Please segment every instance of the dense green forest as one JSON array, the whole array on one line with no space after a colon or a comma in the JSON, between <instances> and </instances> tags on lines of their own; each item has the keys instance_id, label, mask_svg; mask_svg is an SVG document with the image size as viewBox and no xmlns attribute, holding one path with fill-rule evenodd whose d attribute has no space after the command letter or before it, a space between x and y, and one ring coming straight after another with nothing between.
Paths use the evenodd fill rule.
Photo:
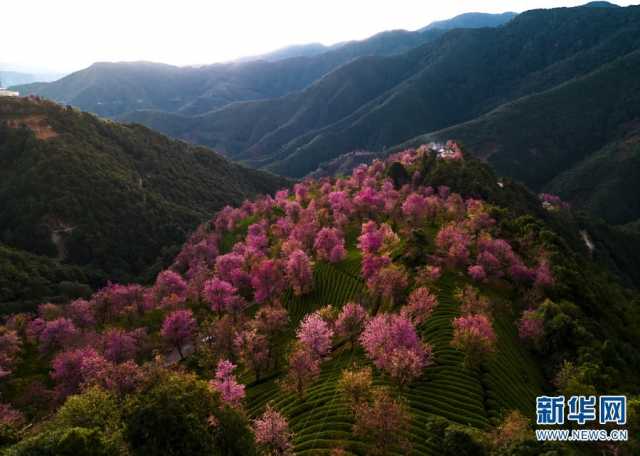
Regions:
<instances>
[{"instance_id":1,"label":"dense green forest","mask_svg":"<svg viewBox=\"0 0 640 456\"><path fill-rule=\"evenodd\" d=\"M42 100L4 98L0 103L0 242L24 251L61 260L66 264L87 268L89 275L126 281L145 278L150 267L161 267L163 259L171 258L189 233L212 213L227 204L237 204L246 198L261 193L269 193L288 184L286 180L264 172L250 170L230 162L210 150L171 140L140 126L124 126Z\"/></svg>"}]
</instances>

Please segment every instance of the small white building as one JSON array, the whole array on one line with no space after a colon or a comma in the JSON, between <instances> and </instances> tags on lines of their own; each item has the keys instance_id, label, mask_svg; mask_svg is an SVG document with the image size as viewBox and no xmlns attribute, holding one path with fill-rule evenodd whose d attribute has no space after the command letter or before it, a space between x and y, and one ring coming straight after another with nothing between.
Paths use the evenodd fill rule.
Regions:
<instances>
[{"instance_id":1,"label":"small white building","mask_svg":"<svg viewBox=\"0 0 640 456\"><path fill-rule=\"evenodd\" d=\"M0 87L0 97L17 97L19 96L19 92L11 91Z\"/></svg>"}]
</instances>

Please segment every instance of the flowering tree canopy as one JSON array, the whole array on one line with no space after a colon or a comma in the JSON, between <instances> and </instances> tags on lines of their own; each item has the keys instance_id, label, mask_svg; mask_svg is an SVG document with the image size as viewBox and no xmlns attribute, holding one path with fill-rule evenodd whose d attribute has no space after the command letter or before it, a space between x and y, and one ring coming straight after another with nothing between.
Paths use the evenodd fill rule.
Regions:
<instances>
[{"instance_id":1,"label":"flowering tree canopy","mask_svg":"<svg viewBox=\"0 0 640 456\"><path fill-rule=\"evenodd\" d=\"M328 354L331 350L331 339L333 335L333 331L329 326L325 320L320 317L316 312L305 317L301 323L296 333L298 339L302 345L309 349L312 354L318 358L322 358Z\"/></svg>"},{"instance_id":2,"label":"flowering tree canopy","mask_svg":"<svg viewBox=\"0 0 640 456\"><path fill-rule=\"evenodd\" d=\"M350 342L353 349L353 347L355 342L364 328L368 318L368 313L361 305L350 302L343 307L335 323L335 330L337 335L347 338Z\"/></svg>"},{"instance_id":3,"label":"flowering tree canopy","mask_svg":"<svg viewBox=\"0 0 640 456\"><path fill-rule=\"evenodd\" d=\"M177 349L181 357L183 357L183 349L185 345L192 341L197 328L197 324L191 310L176 310L168 315L164 321L161 330L161 335L166 341Z\"/></svg>"},{"instance_id":4,"label":"flowering tree canopy","mask_svg":"<svg viewBox=\"0 0 640 456\"><path fill-rule=\"evenodd\" d=\"M314 243L314 247L318 259L325 260L334 263L341 261L346 255L346 251L344 245L344 240L342 235L338 229L334 228L322 228L317 234Z\"/></svg>"},{"instance_id":5,"label":"flowering tree canopy","mask_svg":"<svg viewBox=\"0 0 640 456\"><path fill-rule=\"evenodd\" d=\"M538 342L544 333L544 319L540 312L533 309L528 309L523 312L518 325L518 330L520 338Z\"/></svg>"},{"instance_id":6,"label":"flowering tree canopy","mask_svg":"<svg viewBox=\"0 0 640 456\"><path fill-rule=\"evenodd\" d=\"M317 379L320 373L320 362L318 357L305 346L299 346L290 353L288 360L289 369L284 383L287 388L297 393L299 397L303 397L304 391L307 386Z\"/></svg>"},{"instance_id":7,"label":"flowering tree canopy","mask_svg":"<svg viewBox=\"0 0 640 456\"><path fill-rule=\"evenodd\" d=\"M453 324L454 329L453 334L452 346L465 352L466 357L464 362L470 367L474 367L480 364L487 356L495 351L496 337L489 319L486 315L476 314L462 316L454 319Z\"/></svg>"},{"instance_id":8,"label":"flowering tree canopy","mask_svg":"<svg viewBox=\"0 0 640 456\"><path fill-rule=\"evenodd\" d=\"M204 283L202 294L204 299L210 305L212 310L219 314L226 311L233 313L243 310L244 303L241 297L237 295L237 289L230 283L215 277Z\"/></svg>"},{"instance_id":9,"label":"flowering tree canopy","mask_svg":"<svg viewBox=\"0 0 640 456\"><path fill-rule=\"evenodd\" d=\"M300 296L309 292L310 292L313 286L313 275L312 264L306 253L300 249L297 249L289 254L286 265L286 274L287 280L291 285L296 296Z\"/></svg>"},{"instance_id":10,"label":"flowering tree canopy","mask_svg":"<svg viewBox=\"0 0 640 456\"><path fill-rule=\"evenodd\" d=\"M384 370L402 385L420 376L424 367L432 363L432 354L431 347L422 342L416 332L415 328L409 319L399 315L391 314L379 314L369 321L360 337L360 341L368 356L378 368Z\"/></svg>"},{"instance_id":11,"label":"flowering tree canopy","mask_svg":"<svg viewBox=\"0 0 640 456\"><path fill-rule=\"evenodd\" d=\"M425 322L431 315L438 303L436 296L430 293L426 287L419 287L410 293L407 304L401 309L401 315L410 320L414 326L418 326Z\"/></svg>"},{"instance_id":12,"label":"flowering tree canopy","mask_svg":"<svg viewBox=\"0 0 640 456\"><path fill-rule=\"evenodd\" d=\"M223 401L235 407L239 406L241 401L245 396L245 387L237 382L235 374L233 372L237 366L229 361L227 360L220 360L217 366L214 379L209 383L211 387L219 392Z\"/></svg>"},{"instance_id":13,"label":"flowering tree canopy","mask_svg":"<svg viewBox=\"0 0 640 456\"><path fill-rule=\"evenodd\" d=\"M264 413L254 421L253 426L256 442L260 446L264 448L267 454L275 456L283 456L292 454L292 434L289 430L288 423L284 416L272 408L269 404Z\"/></svg>"}]
</instances>

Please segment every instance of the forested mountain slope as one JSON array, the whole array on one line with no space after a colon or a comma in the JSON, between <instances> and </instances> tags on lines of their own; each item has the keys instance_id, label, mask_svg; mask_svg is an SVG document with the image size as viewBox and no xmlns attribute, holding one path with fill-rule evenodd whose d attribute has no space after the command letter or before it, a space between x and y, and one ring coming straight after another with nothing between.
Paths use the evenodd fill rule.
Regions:
<instances>
[{"instance_id":1,"label":"forested mountain slope","mask_svg":"<svg viewBox=\"0 0 640 456\"><path fill-rule=\"evenodd\" d=\"M110 284L88 298L40 306L35 314L15 314L0 326L1 446L7 455L59 454L71 447L78 454L285 455L530 455L595 456L612 449L624 456L637 453L638 439L607 445L536 441L532 428L538 395L625 394L629 398L628 435L638 435L640 318L637 289L623 284L602 259L613 250L596 240L595 246L582 238L607 240L606 225L598 230L556 198L540 199L521 185L496 176L488 166L463 153L455 142L441 147L423 145L355 169L348 177L298 182L293 189L220 211L193 234L168 268L158 274L154 285ZM627 246L638 245L638 237L630 235Z\"/></svg>"},{"instance_id":2,"label":"forested mountain slope","mask_svg":"<svg viewBox=\"0 0 640 456\"><path fill-rule=\"evenodd\" d=\"M442 34L440 30L413 32L400 30L380 33L366 40L346 43L338 48L313 56L303 56L273 61L260 60L208 65L196 67L182 67L146 62L98 63L51 83L33 84L13 87L22 93L40 95L64 104L69 104L102 116L115 117L135 110L148 109L194 115L210 111L237 101L256 100L282 96L302 89L337 67L359 57L373 55L391 55L405 52Z\"/></svg>"},{"instance_id":3,"label":"forested mountain slope","mask_svg":"<svg viewBox=\"0 0 640 456\"><path fill-rule=\"evenodd\" d=\"M547 190L561 195L576 206L587 209L613 223L623 224L640 218L640 190L638 176L638 121L640 117L640 51L633 51L581 78L576 79L547 91L518 99L474 120L411 140L397 148L430 140L456 138L488 162L500 173L520 180L536 190Z\"/></svg>"},{"instance_id":4,"label":"forested mountain slope","mask_svg":"<svg viewBox=\"0 0 640 456\"><path fill-rule=\"evenodd\" d=\"M229 156L287 175L302 176L315 170L320 164L344 153L359 149L381 150L407 140L417 135L435 131L476 118L500 106L526 96L546 91L587 75L638 49L640 45L640 7L602 8L579 7L529 11L519 15L502 27L452 30L439 38L402 55L361 58L336 69L301 92L274 99L236 103L199 116L182 116L150 111L137 112L127 116L125 120L141 122L172 135L194 142L214 146ZM616 85L595 88L594 97L603 96L604 91L616 91ZM624 92L622 88L616 94L620 98Z\"/></svg>"},{"instance_id":5,"label":"forested mountain slope","mask_svg":"<svg viewBox=\"0 0 640 456\"><path fill-rule=\"evenodd\" d=\"M0 106L0 242L36 254L60 258L70 264L94 268L108 278L130 279L141 275L168 250L182 243L186 235L212 213L227 204L236 203L260 193L269 193L288 183L285 179L234 164L210 150L169 139L142 126L125 126L41 100L20 98L1 98Z\"/></svg>"}]
</instances>

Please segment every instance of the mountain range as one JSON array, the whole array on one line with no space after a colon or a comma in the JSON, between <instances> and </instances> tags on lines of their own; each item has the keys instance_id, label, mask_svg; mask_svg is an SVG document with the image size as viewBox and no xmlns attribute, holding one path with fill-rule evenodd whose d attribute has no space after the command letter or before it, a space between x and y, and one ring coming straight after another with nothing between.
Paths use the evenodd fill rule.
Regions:
<instances>
[{"instance_id":1,"label":"mountain range","mask_svg":"<svg viewBox=\"0 0 640 456\"><path fill-rule=\"evenodd\" d=\"M314 44L290 46L267 54L239 59L234 62L187 67L178 67L147 62L99 63L54 82L11 87L27 94L37 94L65 104L69 104L102 116L116 117L134 110L150 109L189 115L201 114L234 102L279 97L302 89L343 64L363 56L387 56L400 54L436 38L446 30L461 24L472 27L495 26L510 20L514 14L508 13L498 15L471 13L435 23L418 31L394 30L379 33L365 40L344 42L329 46Z\"/></svg>"},{"instance_id":2,"label":"mountain range","mask_svg":"<svg viewBox=\"0 0 640 456\"><path fill-rule=\"evenodd\" d=\"M363 55L392 55L405 52L440 35L442 31L436 29L422 32L393 31L383 32L366 40L345 44L333 50L311 57L302 56L273 61L259 60L224 63L193 67L183 67L147 62L97 63L86 69L72 74L55 82L11 87L23 93L40 95L64 104L69 104L102 116L115 117L137 110L145 109L176 113L182 115L197 115L237 102L278 97L301 90L339 66Z\"/></svg>"},{"instance_id":3,"label":"mountain range","mask_svg":"<svg viewBox=\"0 0 640 456\"><path fill-rule=\"evenodd\" d=\"M560 193L568 201L619 225L640 219L640 200L636 197L638 93L638 53L640 46L640 7L623 8L604 2L593 2L582 7L527 11L512 18L512 14L490 15L471 13L428 26L416 32L394 31L381 33L361 42L342 43L317 54L318 46L290 48L294 56L287 59L285 49L259 60L192 68L181 68L148 63L97 64L54 83L19 87L93 112L144 125L189 142L205 145L247 165L294 177L305 176L346 153L365 150L383 154L423 141L456 138L494 165L499 172L520 180L536 190ZM484 25L498 27L458 28Z\"/></svg>"},{"instance_id":4,"label":"mountain range","mask_svg":"<svg viewBox=\"0 0 640 456\"><path fill-rule=\"evenodd\" d=\"M458 138L507 175L518 178L537 190L557 191L572 203L592 210L614 223L628 223L640 218L633 179L622 178L613 167L624 156L630 160L618 168L633 177L636 157L633 138L638 116L637 53L640 43L640 8L582 7L527 11L499 28L455 29L401 55L360 57L335 69L304 89L281 97L236 103L196 116L156 111L138 111L121 116L123 120L139 122L179 138L217 148L228 157L284 175L299 177L314 171L325 162L355 150L385 151L418 136L414 144L429 138ZM606 166L590 166L604 147L608 150L623 141L628 152ZM580 185L594 180L603 186ZM475 138L485 144L476 148ZM496 141L512 141L501 145Z\"/></svg>"},{"instance_id":5,"label":"mountain range","mask_svg":"<svg viewBox=\"0 0 640 456\"><path fill-rule=\"evenodd\" d=\"M49 82L57 80L64 76L62 73L36 73L21 71L0 70L0 87L4 87L27 84L38 82Z\"/></svg>"}]
</instances>

